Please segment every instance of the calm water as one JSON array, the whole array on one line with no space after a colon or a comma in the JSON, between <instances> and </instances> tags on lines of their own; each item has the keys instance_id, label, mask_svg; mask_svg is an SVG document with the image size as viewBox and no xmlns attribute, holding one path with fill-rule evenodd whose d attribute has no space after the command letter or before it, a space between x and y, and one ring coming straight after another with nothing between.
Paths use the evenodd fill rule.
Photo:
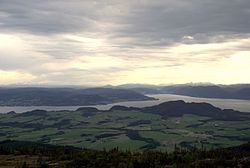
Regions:
<instances>
[{"instance_id":1,"label":"calm water","mask_svg":"<svg viewBox=\"0 0 250 168\"><path fill-rule=\"evenodd\" d=\"M156 95L147 95L158 99L160 100L146 101L134 101L126 102L116 103L105 105L87 106L90 107L95 107L101 110L105 110L109 109L113 106L115 105L119 105L137 107L144 107L149 106L156 105L163 102L177 100L183 100L187 102L206 102L223 109L233 109L238 110L244 112L250 112L250 101L248 100L243 100L227 99L223 99L203 98L196 98L192 97L175 95L169 94L160 94ZM18 113L20 113L37 109L45 110L49 111L66 110L75 110L80 107L84 107L82 106L41 106L21 107L6 107L0 106L0 113L6 113L10 111L14 111Z\"/></svg>"}]
</instances>

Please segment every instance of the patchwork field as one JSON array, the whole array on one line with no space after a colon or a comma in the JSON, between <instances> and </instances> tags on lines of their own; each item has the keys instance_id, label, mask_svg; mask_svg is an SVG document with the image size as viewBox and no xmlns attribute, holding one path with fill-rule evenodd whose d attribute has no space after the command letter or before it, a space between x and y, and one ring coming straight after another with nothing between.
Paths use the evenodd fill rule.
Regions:
<instances>
[{"instance_id":1,"label":"patchwork field","mask_svg":"<svg viewBox=\"0 0 250 168\"><path fill-rule=\"evenodd\" d=\"M104 112L96 111L92 109L87 110L67 111L53 111L49 112L43 111L36 111L19 114L11 113L5 114L1 114L0 119L0 142L7 139L16 140L33 141L51 144L62 145L70 145L78 147L102 150L103 149L111 149L117 147L122 150L127 150L138 151L147 149L168 150L173 150L175 145L186 147L194 146L199 147L202 145L208 148L228 147L245 143L250 141L250 120L232 121L218 120L208 117L190 114L185 114L179 117L163 117L157 114L142 112L136 109L130 110L112 110Z\"/></svg>"}]
</instances>

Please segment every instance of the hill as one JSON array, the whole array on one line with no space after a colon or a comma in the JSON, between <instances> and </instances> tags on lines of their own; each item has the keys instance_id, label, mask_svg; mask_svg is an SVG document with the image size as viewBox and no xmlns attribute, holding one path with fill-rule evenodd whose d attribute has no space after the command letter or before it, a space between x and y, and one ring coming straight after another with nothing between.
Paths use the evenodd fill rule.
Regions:
<instances>
[{"instance_id":1,"label":"hill","mask_svg":"<svg viewBox=\"0 0 250 168\"><path fill-rule=\"evenodd\" d=\"M250 113L241 113L241 112L230 109L225 109L223 110L212 105L207 103L187 103L183 101L179 100L181 101L173 101L162 103L158 105L150 107L146 107L142 109L143 112L147 112L151 113L158 114L164 117L180 117L186 114L189 114L203 116L212 118L216 120L230 120L234 121L239 120L245 120L250 119Z\"/></svg>"},{"instance_id":2,"label":"hill","mask_svg":"<svg viewBox=\"0 0 250 168\"><path fill-rule=\"evenodd\" d=\"M127 101L152 100L153 98L148 97L134 91L124 89L104 88L91 88L87 89L67 88L0 88L0 106L73 106L90 105L105 104L117 102Z\"/></svg>"},{"instance_id":3,"label":"hill","mask_svg":"<svg viewBox=\"0 0 250 168\"><path fill-rule=\"evenodd\" d=\"M164 150L172 151L176 145L183 147L190 148L203 145L208 148L215 148L228 147L245 143L250 141L249 123L250 117L250 113L243 113L232 110L223 110L206 103L186 103L182 101L172 101L163 103L156 106L142 108L138 108L119 106L113 106L110 110L102 111L95 108L80 108L75 111L52 111L36 110L19 114L12 112L5 114L0 114L0 141L11 139L12 140L32 141L57 145L67 145L84 148L100 150L104 148L109 149L117 147L122 150L141 151L147 149Z\"/></svg>"}]
</instances>

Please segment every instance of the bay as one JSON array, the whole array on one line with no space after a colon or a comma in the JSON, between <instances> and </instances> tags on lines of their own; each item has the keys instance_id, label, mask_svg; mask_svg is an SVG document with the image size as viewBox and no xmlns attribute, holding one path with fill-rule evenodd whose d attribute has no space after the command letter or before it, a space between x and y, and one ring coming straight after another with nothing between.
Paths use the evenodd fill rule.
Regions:
<instances>
[{"instance_id":1,"label":"bay","mask_svg":"<svg viewBox=\"0 0 250 168\"><path fill-rule=\"evenodd\" d=\"M146 95L155 98L159 100L139 101L131 101L115 103L105 105L101 105L87 106L85 107L95 107L99 109L100 110L107 110L111 108L113 106L118 105L130 107L144 107L156 105L167 101L183 100L186 102L204 102L209 103L213 105L222 109L232 109L237 110L243 112L250 112L250 100L225 99L205 98L201 98L185 96L169 94L156 94L152 95ZM79 108L85 106L27 106L29 107L17 106L12 107L6 106L0 106L0 113L6 113L11 111L15 111L16 113L20 113L37 109L50 111L71 110L73 111Z\"/></svg>"}]
</instances>

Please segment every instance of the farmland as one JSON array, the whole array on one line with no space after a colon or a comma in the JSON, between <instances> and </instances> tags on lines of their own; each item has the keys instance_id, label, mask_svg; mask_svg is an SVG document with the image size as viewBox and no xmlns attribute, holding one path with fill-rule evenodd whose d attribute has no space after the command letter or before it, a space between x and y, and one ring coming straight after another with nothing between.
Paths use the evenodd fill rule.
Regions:
<instances>
[{"instance_id":1,"label":"farmland","mask_svg":"<svg viewBox=\"0 0 250 168\"><path fill-rule=\"evenodd\" d=\"M0 141L9 139L14 140L39 142L48 144L73 146L83 148L95 149L99 150L106 149L108 150L117 147L121 150L141 151L147 149L153 149L165 151L172 151L176 145L187 148L196 147L217 148L239 145L250 141L250 120L222 120L200 115L188 114L184 114L180 116L172 116L168 117L158 114L145 112L138 109L123 109L116 108L106 111L98 111L97 109L87 108L74 111L35 111L19 114L13 113L1 114L0 121Z\"/></svg>"}]
</instances>

